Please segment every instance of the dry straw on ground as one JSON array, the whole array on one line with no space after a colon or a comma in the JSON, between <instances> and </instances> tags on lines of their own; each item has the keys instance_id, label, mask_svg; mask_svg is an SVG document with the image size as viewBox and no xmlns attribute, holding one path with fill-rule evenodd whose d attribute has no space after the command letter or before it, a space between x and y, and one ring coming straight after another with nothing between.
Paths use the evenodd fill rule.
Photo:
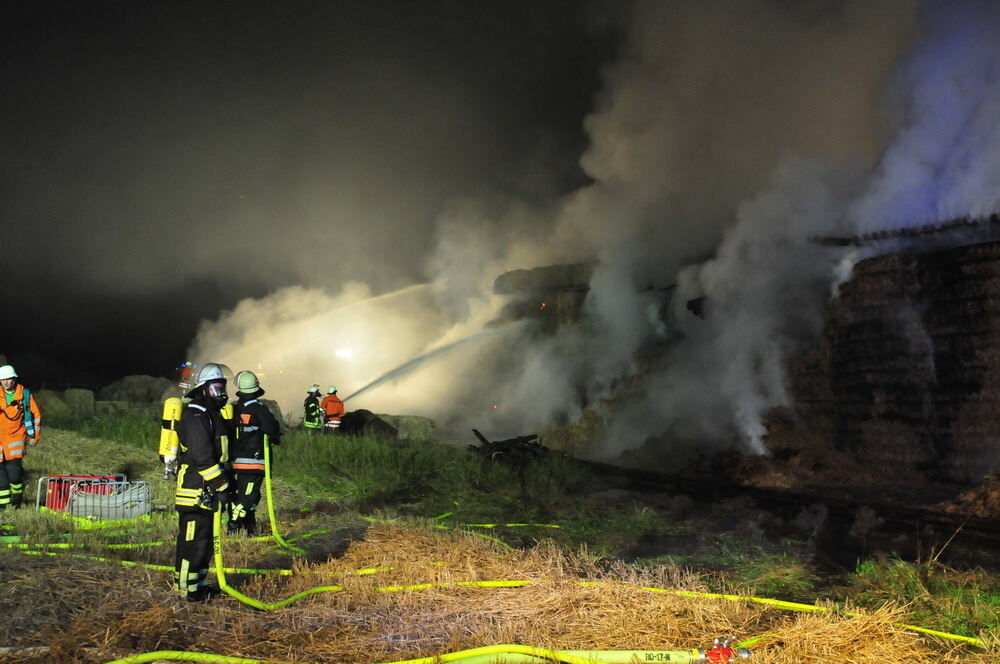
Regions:
<instances>
[{"instance_id":1,"label":"dry straw on ground","mask_svg":"<svg viewBox=\"0 0 1000 664\"><path fill-rule=\"evenodd\" d=\"M187 605L169 591L166 575L94 562L31 558L10 552L0 559L4 583L0 604L6 618L0 629L3 644L52 646L49 654L10 658L10 662L97 662L150 650L171 649L300 662L372 663L414 658L485 645L515 643L557 649L683 649L707 646L716 635L746 638L767 634L754 649L753 661L762 664L949 664L961 662L980 664L997 661L997 649L988 652L932 642L895 625L906 618L899 606L857 616L791 613L755 603L684 597L645 590L643 586L704 590L696 578L672 567L641 573L626 566L603 569L583 553L571 554L546 544L513 552L471 535L390 524L378 524L342 558L318 565L300 565L293 577L257 577L240 590L264 601L274 601L311 587L340 583L344 591L310 596L283 610L257 612L225 596L208 605ZM490 580L528 580L532 585L516 588L441 587L385 592L384 586ZM380 568L376 573L356 574L364 568Z\"/></svg>"}]
</instances>

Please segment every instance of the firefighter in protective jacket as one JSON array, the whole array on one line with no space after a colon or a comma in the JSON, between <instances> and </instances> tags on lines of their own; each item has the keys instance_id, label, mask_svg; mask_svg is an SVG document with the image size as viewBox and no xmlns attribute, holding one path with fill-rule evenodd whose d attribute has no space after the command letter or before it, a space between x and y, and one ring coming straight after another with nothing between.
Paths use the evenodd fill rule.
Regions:
<instances>
[{"instance_id":1,"label":"firefighter in protective jacket","mask_svg":"<svg viewBox=\"0 0 1000 664\"><path fill-rule=\"evenodd\" d=\"M323 425L323 419L322 410L320 404L320 386L314 383L307 391L307 395L304 401L304 416L303 423L304 427L311 430L322 429Z\"/></svg>"},{"instance_id":2,"label":"firefighter in protective jacket","mask_svg":"<svg viewBox=\"0 0 1000 664\"><path fill-rule=\"evenodd\" d=\"M225 502L230 486L228 474L223 467L226 445L231 433L226 422L219 413L229 399L226 392L226 367L210 362L199 369L194 389L186 395L192 399L185 407L177 428L179 444L177 483L175 505L179 518L179 526L175 564L175 580L178 588L192 602L206 599L217 591L207 585L207 574L213 547L213 511Z\"/></svg>"},{"instance_id":3,"label":"firefighter in protective jacket","mask_svg":"<svg viewBox=\"0 0 1000 664\"><path fill-rule=\"evenodd\" d=\"M336 433L340 427L341 423L341 419L344 414L345 410L343 402L337 395L337 388L332 385L328 387L327 395L322 399L321 406L324 412L324 433Z\"/></svg>"},{"instance_id":4,"label":"firefighter in protective jacket","mask_svg":"<svg viewBox=\"0 0 1000 664\"><path fill-rule=\"evenodd\" d=\"M242 529L250 536L256 535L256 508L260 501L262 483L265 476L264 445L280 444L280 429L278 421L267 407L258 400L264 393L255 374L249 371L240 371L235 378L238 400L233 411L236 430L236 438L230 450L230 457L235 479L235 488L231 494L228 533L235 533Z\"/></svg>"},{"instance_id":5,"label":"firefighter in protective jacket","mask_svg":"<svg viewBox=\"0 0 1000 664\"><path fill-rule=\"evenodd\" d=\"M0 510L9 507L19 507L22 501L24 485L23 480L24 474L22 460L26 453L26 447L34 446L40 438L41 413L35 399L26 388L19 384L17 373L11 365L0 366L0 431Z\"/></svg>"}]
</instances>

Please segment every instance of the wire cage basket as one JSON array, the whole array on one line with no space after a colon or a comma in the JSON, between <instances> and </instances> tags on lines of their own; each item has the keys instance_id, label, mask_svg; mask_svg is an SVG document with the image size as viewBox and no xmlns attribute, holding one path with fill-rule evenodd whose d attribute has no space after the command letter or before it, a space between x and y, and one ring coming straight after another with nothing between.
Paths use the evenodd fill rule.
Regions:
<instances>
[{"instance_id":1,"label":"wire cage basket","mask_svg":"<svg viewBox=\"0 0 1000 664\"><path fill-rule=\"evenodd\" d=\"M39 478L36 496L36 508L44 508L91 520L112 520L136 518L152 512L152 491L147 481L129 481L124 474L103 475L50 475Z\"/></svg>"}]
</instances>

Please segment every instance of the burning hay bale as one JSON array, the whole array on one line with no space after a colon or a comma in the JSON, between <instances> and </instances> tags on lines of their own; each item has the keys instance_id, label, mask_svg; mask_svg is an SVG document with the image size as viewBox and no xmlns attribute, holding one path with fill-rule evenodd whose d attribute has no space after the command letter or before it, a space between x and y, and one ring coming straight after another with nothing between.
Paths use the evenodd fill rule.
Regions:
<instances>
[{"instance_id":1,"label":"burning hay bale","mask_svg":"<svg viewBox=\"0 0 1000 664\"><path fill-rule=\"evenodd\" d=\"M241 587L241 591L270 602L316 586L338 584L343 590L312 595L282 610L258 613L227 597L206 605L185 605L169 591L167 579L143 570L102 566L94 561L64 565L10 552L3 559L5 587L0 606L8 617L1 637L6 644L50 646L50 653L8 660L22 663L49 661L90 663L156 649L172 649L283 661L361 663L395 661L487 645L517 643L556 649L685 649L706 647L715 636L735 635L739 639L764 635L754 647L753 661L762 664L814 664L849 661L855 664L985 664L996 660L996 650L980 653L937 645L898 625L905 617L902 608L889 606L874 612L846 615L831 611L803 614L779 610L764 604L697 595L705 589L697 578L671 566L642 571L628 566L604 566L583 552L571 553L544 542L528 550L511 550L471 534L390 523L373 524L364 540L353 543L344 556L318 565L296 564L294 576L262 576Z\"/></svg>"}]
</instances>

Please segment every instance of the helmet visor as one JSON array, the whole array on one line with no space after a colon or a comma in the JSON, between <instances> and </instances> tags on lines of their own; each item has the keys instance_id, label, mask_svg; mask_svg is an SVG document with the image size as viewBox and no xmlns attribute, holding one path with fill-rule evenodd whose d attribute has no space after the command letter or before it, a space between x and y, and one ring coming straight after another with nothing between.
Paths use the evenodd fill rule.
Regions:
<instances>
[{"instance_id":1,"label":"helmet visor","mask_svg":"<svg viewBox=\"0 0 1000 664\"><path fill-rule=\"evenodd\" d=\"M205 393L207 396L219 398L227 398L226 389L226 381L222 380L220 381L211 381L206 383L204 387Z\"/></svg>"}]
</instances>

